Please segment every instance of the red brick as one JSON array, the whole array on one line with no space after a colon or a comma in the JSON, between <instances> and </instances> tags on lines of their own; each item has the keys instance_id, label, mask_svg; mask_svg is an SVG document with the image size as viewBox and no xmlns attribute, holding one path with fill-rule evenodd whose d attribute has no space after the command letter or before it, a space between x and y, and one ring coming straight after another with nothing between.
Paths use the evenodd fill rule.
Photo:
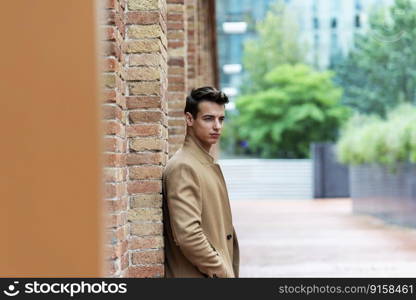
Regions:
<instances>
[{"instance_id":1,"label":"red brick","mask_svg":"<svg viewBox=\"0 0 416 300\"><path fill-rule=\"evenodd\" d=\"M105 231L105 239L106 243L114 245L118 243L119 241L126 240L128 235L128 226L127 224L120 227L113 229L115 228L107 228Z\"/></svg>"},{"instance_id":2,"label":"red brick","mask_svg":"<svg viewBox=\"0 0 416 300\"><path fill-rule=\"evenodd\" d=\"M108 9L114 9L115 7L115 1L117 0L106 0L105 3L104 7Z\"/></svg>"},{"instance_id":3,"label":"red brick","mask_svg":"<svg viewBox=\"0 0 416 300\"><path fill-rule=\"evenodd\" d=\"M167 24L167 28L169 28L169 30L184 30L184 22L170 22Z\"/></svg>"},{"instance_id":4,"label":"red brick","mask_svg":"<svg viewBox=\"0 0 416 300\"><path fill-rule=\"evenodd\" d=\"M160 180L148 180L150 181L134 180L136 181L132 181L128 182L128 188L127 186L128 192L129 194L144 193L160 193L162 192L161 188L161 184Z\"/></svg>"},{"instance_id":5,"label":"red brick","mask_svg":"<svg viewBox=\"0 0 416 300\"><path fill-rule=\"evenodd\" d=\"M113 55L120 61L122 60L122 56L121 47L118 45L117 44L114 48L114 53Z\"/></svg>"},{"instance_id":6,"label":"red brick","mask_svg":"<svg viewBox=\"0 0 416 300\"><path fill-rule=\"evenodd\" d=\"M145 25L156 24L160 22L161 17L159 12L154 11L142 12L137 11L133 11L131 12L127 12L126 15L126 24L132 24Z\"/></svg>"},{"instance_id":7,"label":"red brick","mask_svg":"<svg viewBox=\"0 0 416 300\"><path fill-rule=\"evenodd\" d=\"M170 127L169 130L169 136L181 135L185 135L186 131L185 127L183 126L181 127Z\"/></svg>"},{"instance_id":8,"label":"red brick","mask_svg":"<svg viewBox=\"0 0 416 300\"><path fill-rule=\"evenodd\" d=\"M128 197L121 197L120 199L112 200L105 200L105 204L106 212L109 213L116 213L127 209L128 207Z\"/></svg>"},{"instance_id":9,"label":"red brick","mask_svg":"<svg viewBox=\"0 0 416 300\"><path fill-rule=\"evenodd\" d=\"M129 266L129 255L130 254L126 253L120 258L120 269L122 270L126 269L127 270Z\"/></svg>"},{"instance_id":10,"label":"red brick","mask_svg":"<svg viewBox=\"0 0 416 300\"><path fill-rule=\"evenodd\" d=\"M118 167L125 166L126 156L125 154L120 154L106 153L102 156L104 156L104 166L109 166L109 167L113 166L114 167Z\"/></svg>"},{"instance_id":11,"label":"red brick","mask_svg":"<svg viewBox=\"0 0 416 300\"><path fill-rule=\"evenodd\" d=\"M126 179L127 170L124 168L104 168L103 171L103 176L104 182L116 182L125 181Z\"/></svg>"},{"instance_id":12,"label":"red brick","mask_svg":"<svg viewBox=\"0 0 416 300\"><path fill-rule=\"evenodd\" d=\"M160 108L161 106L161 97L159 96L129 96L127 97L126 98L126 104L128 109L145 108Z\"/></svg>"},{"instance_id":13,"label":"red brick","mask_svg":"<svg viewBox=\"0 0 416 300\"><path fill-rule=\"evenodd\" d=\"M126 240L128 236L128 227L127 223L126 225L119 227L115 232L115 238L120 241L122 240Z\"/></svg>"},{"instance_id":14,"label":"red brick","mask_svg":"<svg viewBox=\"0 0 416 300\"><path fill-rule=\"evenodd\" d=\"M162 175L163 168L159 166L134 166L129 168L129 178L133 180L138 179L161 179Z\"/></svg>"},{"instance_id":15,"label":"red brick","mask_svg":"<svg viewBox=\"0 0 416 300\"><path fill-rule=\"evenodd\" d=\"M169 102L174 101L183 102L185 105L186 94L183 92L172 92L168 91L167 96Z\"/></svg>"},{"instance_id":16,"label":"red brick","mask_svg":"<svg viewBox=\"0 0 416 300\"><path fill-rule=\"evenodd\" d=\"M164 87L162 83L162 82L157 81L153 81L151 82L129 82L128 84L128 88L131 95L160 95L165 92L164 91Z\"/></svg>"},{"instance_id":17,"label":"red brick","mask_svg":"<svg viewBox=\"0 0 416 300\"><path fill-rule=\"evenodd\" d=\"M153 265L151 266L131 266L130 265L128 275L129 273L129 277L140 278L148 278L159 277L163 277L164 273L164 269L163 265Z\"/></svg>"},{"instance_id":18,"label":"red brick","mask_svg":"<svg viewBox=\"0 0 416 300\"><path fill-rule=\"evenodd\" d=\"M105 264L105 273L109 276L111 276L116 273L117 268L114 261L106 261Z\"/></svg>"},{"instance_id":19,"label":"red brick","mask_svg":"<svg viewBox=\"0 0 416 300\"><path fill-rule=\"evenodd\" d=\"M127 145L126 141L120 138L118 138L114 136L109 136L111 137L104 137L104 151L109 152L126 152L127 146Z\"/></svg>"},{"instance_id":20,"label":"red brick","mask_svg":"<svg viewBox=\"0 0 416 300\"><path fill-rule=\"evenodd\" d=\"M115 30L113 26L108 26L102 29L104 30L103 34L104 32L104 40L109 41L114 41L115 39Z\"/></svg>"},{"instance_id":21,"label":"red brick","mask_svg":"<svg viewBox=\"0 0 416 300\"><path fill-rule=\"evenodd\" d=\"M181 111L182 113L181 117L185 116L184 115L184 113L185 101L169 101L168 106L169 106L169 110L174 110Z\"/></svg>"},{"instance_id":22,"label":"red brick","mask_svg":"<svg viewBox=\"0 0 416 300\"><path fill-rule=\"evenodd\" d=\"M113 120L105 120L107 121L103 121L103 124L104 134L109 135L116 135L123 136L125 132L124 126L119 121Z\"/></svg>"},{"instance_id":23,"label":"red brick","mask_svg":"<svg viewBox=\"0 0 416 300\"><path fill-rule=\"evenodd\" d=\"M184 139L184 136L180 135L176 135L178 136L169 136L169 139L168 140L170 145L175 144L182 144Z\"/></svg>"},{"instance_id":24,"label":"red brick","mask_svg":"<svg viewBox=\"0 0 416 300\"><path fill-rule=\"evenodd\" d=\"M125 69L122 73L122 78L126 80L146 80L144 81L160 80L161 78L161 71L159 67L151 66L143 66L141 67L132 67Z\"/></svg>"},{"instance_id":25,"label":"red brick","mask_svg":"<svg viewBox=\"0 0 416 300\"><path fill-rule=\"evenodd\" d=\"M127 136L130 137L142 137L157 136L161 136L162 132L162 126L160 125L145 125L139 124L141 125L136 125L128 126L127 129Z\"/></svg>"},{"instance_id":26,"label":"red brick","mask_svg":"<svg viewBox=\"0 0 416 300\"><path fill-rule=\"evenodd\" d=\"M105 10L101 15L100 13L99 24L102 25L110 25L114 24L115 11L113 10Z\"/></svg>"},{"instance_id":27,"label":"red brick","mask_svg":"<svg viewBox=\"0 0 416 300\"><path fill-rule=\"evenodd\" d=\"M177 66L184 67L185 63L185 59L183 58L169 58L168 65L169 63L169 67L172 66Z\"/></svg>"},{"instance_id":28,"label":"red brick","mask_svg":"<svg viewBox=\"0 0 416 300\"><path fill-rule=\"evenodd\" d=\"M126 88L127 86L125 82L126 81L123 81L118 75L116 78L116 87L117 91L119 91L123 96L126 92Z\"/></svg>"},{"instance_id":29,"label":"red brick","mask_svg":"<svg viewBox=\"0 0 416 300\"><path fill-rule=\"evenodd\" d=\"M141 223L139 224L135 223L131 223L130 226L130 231L131 235L136 236L147 236L158 235L162 235L163 231L163 224L161 223Z\"/></svg>"},{"instance_id":30,"label":"red brick","mask_svg":"<svg viewBox=\"0 0 416 300\"><path fill-rule=\"evenodd\" d=\"M162 195L160 194L137 194L139 195L135 195L130 198L130 208L161 208L162 206Z\"/></svg>"},{"instance_id":31,"label":"red brick","mask_svg":"<svg viewBox=\"0 0 416 300\"><path fill-rule=\"evenodd\" d=\"M170 66L168 70L169 70L169 75L183 75L185 73L185 69L183 67L171 66Z\"/></svg>"},{"instance_id":32,"label":"red brick","mask_svg":"<svg viewBox=\"0 0 416 300\"><path fill-rule=\"evenodd\" d=\"M106 72L112 72L116 71L116 65L117 61L113 58L105 58L104 61L104 66L103 71Z\"/></svg>"},{"instance_id":33,"label":"red brick","mask_svg":"<svg viewBox=\"0 0 416 300\"><path fill-rule=\"evenodd\" d=\"M184 83L174 83L176 84L169 85L169 91L184 91L185 89Z\"/></svg>"},{"instance_id":34,"label":"red brick","mask_svg":"<svg viewBox=\"0 0 416 300\"><path fill-rule=\"evenodd\" d=\"M126 183L105 183L104 186L104 197L107 198L120 198L124 195L126 194Z\"/></svg>"},{"instance_id":35,"label":"red brick","mask_svg":"<svg viewBox=\"0 0 416 300\"><path fill-rule=\"evenodd\" d=\"M105 259L113 260L116 259L115 246L113 245L105 245L104 248L104 255Z\"/></svg>"},{"instance_id":36,"label":"red brick","mask_svg":"<svg viewBox=\"0 0 416 300\"><path fill-rule=\"evenodd\" d=\"M132 66L159 66L163 64L164 64L164 62L160 53L144 53L140 54L133 54L129 55L129 65Z\"/></svg>"},{"instance_id":37,"label":"red brick","mask_svg":"<svg viewBox=\"0 0 416 300\"><path fill-rule=\"evenodd\" d=\"M113 259L119 258L121 257L127 253L128 246L128 242L129 241L125 240L113 245L107 245L105 248L105 258L115 260Z\"/></svg>"},{"instance_id":38,"label":"red brick","mask_svg":"<svg viewBox=\"0 0 416 300\"><path fill-rule=\"evenodd\" d=\"M169 110L169 117L171 118L175 118L179 119L180 118L184 118L184 112L181 108L180 110ZM180 127L186 127L181 125Z\"/></svg>"},{"instance_id":39,"label":"red brick","mask_svg":"<svg viewBox=\"0 0 416 300\"><path fill-rule=\"evenodd\" d=\"M115 102L116 94L115 90L111 89L105 89L102 93L104 103L105 102Z\"/></svg>"},{"instance_id":40,"label":"red brick","mask_svg":"<svg viewBox=\"0 0 416 300\"><path fill-rule=\"evenodd\" d=\"M125 37L126 29L126 27L123 21L123 16L121 14L117 13L116 12L115 19L115 24L119 33L120 33L123 38Z\"/></svg>"},{"instance_id":41,"label":"red brick","mask_svg":"<svg viewBox=\"0 0 416 300\"><path fill-rule=\"evenodd\" d=\"M120 94L121 93L117 93L116 96L116 104L120 106L121 108L125 110L127 109L126 102L126 98L125 96Z\"/></svg>"},{"instance_id":42,"label":"red brick","mask_svg":"<svg viewBox=\"0 0 416 300\"><path fill-rule=\"evenodd\" d=\"M118 214L110 214L106 216L106 227L109 228L113 228L121 226L126 224L127 218L127 214L124 212L122 212Z\"/></svg>"},{"instance_id":43,"label":"red brick","mask_svg":"<svg viewBox=\"0 0 416 300\"><path fill-rule=\"evenodd\" d=\"M161 122L163 119L163 115L161 111L132 111L130 112L129 113L129 120L133 123L154 123Z\"/></svg>"},{"instance_id":44,"label":"red brick","mask_svg":"<svg viewBox=\"0 0 416 300\"><path fill-rule=\"evenodd\" d=\"M101 47L102 55L107 56L115 56L116 52L116 46L115 42L111 41L105 41L101 43Z\"/></svg>"},{"instance_id":45,"label":"red brick","mask_svg":"<svg viewBox=\"0 0 416 300\"><path fill-rule=\"evenodd\" d=\"M170 84L177 84L179 84L177 83L184 85L185 81L185 78L182 76L178 77L180 76L169 76L168 81L170 86Z\"/></svg>"},{"instance_id":46,"label":"red brick","mask_svg":"<svg viewBox=\"0 0 416 300\"><path fill-rule=\"evenodd\" d=\"M168 12L167 19L168 21L179 22L183 22L184 18L184 15L183 14L169 13ZM169 27L169 22L168 24L168 29Z\"/></svg>"},{"instance_id":47,"label":"red brick","mask_svg":"<svg viewBox=\"0 0 416 300\"><path fill-rule=\"evenodd\" d=\"M164 151L167 147L165 140L150 138L136 138L132 139L129 139L129 147L130 151L142 152L143 151Z\"/></svg>"},{"instance_id":48,"label":"red brick","mask_svg":"<svg viewBox=\"0 0 416 300\"><path fill-rule=\"evenodd\" d=\"M185 119L183 118L179 119L169 119L169 127L174 126L184 126L185 124Z\"/></svg>"},{"instance_id":49,"label":"red brick","mask_svg":"<svg viewBox=\"0 0 416 300\"><path fill-rule=\"evenodd\" d=\"M196 48L194 47L196 47L194 42L192 41L191 40L188 44L188 48L187 48L189 53L195 54ZM190 60L191 59L195 59L195 56L193 55L189 55Z\"/></svg>"},{"instance_id":50,"label":"red brick","mask_svg":"<svg viewBox=\"0 0 416 300\"><path fill-rule=\"evenodd\" d=\"M162 153L129 153L127 156L126 161L127 165L151 164L158 165L164 165L166 161L166 156Z\"/></svg>"},{"instance_id":51,"label":"red brick","mask_svg":"<svg viewBox=\"0 0 416 300\"><path fill-rule=\"evenodd\" d=\"M168 34L167 36L168 40L185 40L185 32L182 30L168 30Z\"/></svg>"},{"instance_id":52,"label":"red brick","mask_svg":"<svg viewBox=\"0 0 416 300\"><path fill-rule=\"evenodd\" d=\"M171 48L183 48L185 45L184 41L169 41L168 43L168 47Z\"/></svg>"},{"instance_id":53,"label":"red brick","mask_svg":"<svg viewBox=\"0 0 416 300\"><path fill-rule=\"evenodd\" d=\"M145 250L147 251L133 252L132 251L131 256L132 264L136 265L147 264L162 264L164 261L164 255L163 250Z\"/></svg>"},{"instance_id":54,"label":"red brick","mask_svg":"<svg viewBox=\"0 0 416 300\"><path fill-rule=\"evenodd\" d=\"M164 240L163 236L151 236L147 237L133 237L131 238L128 246L129 250L146 249L162 248L164 245Z\"/></svg>"},{"instance_id":55,"label":"red brick","mask_svg":"<svg viewBox=\"0 0 416 300\"><path fill-rule=\"evenodd\" d=\"M117 106L113 105L104 105L103 108L103 118L106 119L117 119L121 120L122 118L122 113L121 109Z\"/></svg>"}]
</instances>

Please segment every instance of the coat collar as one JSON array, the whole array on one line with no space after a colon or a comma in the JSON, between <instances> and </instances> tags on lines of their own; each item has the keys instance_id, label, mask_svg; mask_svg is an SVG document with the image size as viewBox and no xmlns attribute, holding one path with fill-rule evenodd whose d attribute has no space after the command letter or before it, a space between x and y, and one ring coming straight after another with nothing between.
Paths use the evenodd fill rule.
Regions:
<instances>
[{"instance_id":1,"label":"coat collar","mask_svg":"<svg viewBox=\"0 0 416 300\"><path fill-rule=\"evenodd\" d=\"M214 164L215 162L214 158L210 153L206 151L198 141L196 137L195 137L190 133L189 133L185 136L185 140L183 145L183 149L188 150L202 163L205 164Z\"/></svg>"}]
</instances>

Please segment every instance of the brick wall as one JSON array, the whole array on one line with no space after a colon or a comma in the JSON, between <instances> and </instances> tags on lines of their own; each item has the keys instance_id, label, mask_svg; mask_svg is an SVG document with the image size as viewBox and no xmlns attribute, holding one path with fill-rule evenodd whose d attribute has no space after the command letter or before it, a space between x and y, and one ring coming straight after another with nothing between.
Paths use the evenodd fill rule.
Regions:
<instances>
[{"instance_id":1,"label":"brick wall","mask_svg":"<svg viewBox=\"0 0 416 300\"><path fill-rule=\"evenodd\" d=\"M127 239L128 234L127 219L128 198L127 191L127 175L128 171L126 167L127 147L126 124L126 106L123 97L123 90L120 75L121 52L120 43L124 29L122 25L120 13L121 8L118 2L114 1L105 1L106 12L102 21L104 34L103 51L104 56L103 63L104 104L103 106L104 128L104 157L105 205L107 217L106 228L106 274L118 276L127 271L128 264Z\"/></svg>"},{"instance_id":2,"label":"brick wall","mask_svg":"<svg viewBox=\"0 0 416 300\"><path fill-rule=\"evenodd\" d=\"M169 119L169 156L171 156L181 147L186 133L183 112L185 105L185 98L187 94L193 88L209 85L218 87L217 55L216 48L215 13L215 1L193 0L167 0L168 4L168 47L169 65L168 72L169 78L168 91L169 111L168 115Z\"/></svg>"},{"instance_id":3,"label":"brick wall","mask_svg":"<svg viewBox=\"0 0 416 300\"><path fill-rule=\"evenodd\" d=\"M168 157L168 148L171 155L182 145L185 128L183 113L186 93L194 86L216 83L215 56L215 28L209 21L213 16L208 16L214 1L191 0L102 0L105 6L101 21L101 27L103 34L103 103L105 159L104 171L106 214L106 265L105 276L114 277L163 277L163 236L161 186L161 176ZM198 74L197 70L200 65L207 69ZM193 24L190 29L187 25L189 20ZM209 10L197 11L205 8Z\"/></svg>"},{"instance_id":4,"label":"brick wall","mask_svg":"<svg viewBox=\"0 0 416 300\"><path fill-rule=\"evenodd\" d=\"M187 35L187 30L186 7L184 0L167 0L168 6L168 21L167 25L168 31L168 82L168 94L169 138L169 155L172 155L179 149L183 142L185 134L185 125L184 114L185 100L187 92Z\"/></svg>"}]
</instances>

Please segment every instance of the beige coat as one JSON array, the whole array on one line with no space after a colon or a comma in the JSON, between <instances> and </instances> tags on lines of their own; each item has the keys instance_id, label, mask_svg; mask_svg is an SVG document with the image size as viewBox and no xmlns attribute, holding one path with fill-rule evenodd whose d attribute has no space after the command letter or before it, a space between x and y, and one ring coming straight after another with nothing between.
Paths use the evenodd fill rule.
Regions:
<instances>
[{"instance_id":1,"label":"beige coat","mask_svg":"<svg viewBox=\"0 0 416 300\"><path fill-rule=\"evenodd\" d=\"M164 201L163 205L164 219L165 253L165 277L239 277L239 250L237 238L232 222L232 216L225 182L220 168L211 155L205 151L193 136L187 135L183 146L168 162L163 175L163 187Z\"/></svg>"}]
</instances>

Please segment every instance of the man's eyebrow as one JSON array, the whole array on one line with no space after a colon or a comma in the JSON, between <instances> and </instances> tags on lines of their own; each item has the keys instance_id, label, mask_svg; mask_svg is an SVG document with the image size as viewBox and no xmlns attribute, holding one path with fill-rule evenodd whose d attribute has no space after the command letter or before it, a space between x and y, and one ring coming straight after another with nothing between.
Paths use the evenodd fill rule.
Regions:
<instances>
[{"instance_id":1,"label":"man's eyebrow","mask_svg":"<svg viewBox=\"0 0 416 300\"><path fill-rule=\"evenodd\" d=\"M207 114L206 114L201 117L215 117L215 115ZM223 115L218 116L221 118L222 116L224 118L226 116Z\"/></svg>"}]
</instances>

